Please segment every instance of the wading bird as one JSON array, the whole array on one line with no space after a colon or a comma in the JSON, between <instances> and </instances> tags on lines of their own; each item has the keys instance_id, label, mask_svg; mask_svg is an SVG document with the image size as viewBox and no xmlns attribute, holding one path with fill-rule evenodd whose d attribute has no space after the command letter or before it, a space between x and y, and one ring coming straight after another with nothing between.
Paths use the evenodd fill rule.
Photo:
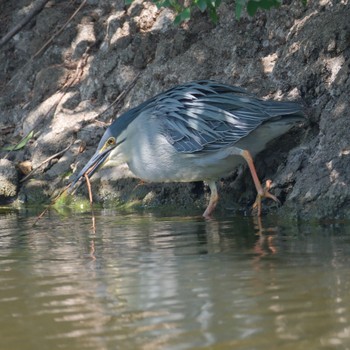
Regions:
<instances>
[{"instance_id":1,"label":"wading bird","mask_svg":"<svg viewBox=\"0 0 350 350\"><path fill-rule=\"evenodd\" d=\"M265 148L267 143L285 133L295 125L305 120L300 104L293 102L284 102L259 99L242 88L226 85L212 81L196 81L174 87L148 100L118 117L107 129L101 139L95 153L71 183L69 190L71 193L79 181L92 176L101 166L114 166L126 163L135 177L152 182L181 182L204 181L209 185L211 192L210 200L203 216L210 217L218 201L218 193L215 181L230 174L237 166L245 161L249 167L257 192L256 206L260 216L261 210L261 199L265 197L278 202L277 198L261 186L252 158Z\"/></svg>"}]
</instances>

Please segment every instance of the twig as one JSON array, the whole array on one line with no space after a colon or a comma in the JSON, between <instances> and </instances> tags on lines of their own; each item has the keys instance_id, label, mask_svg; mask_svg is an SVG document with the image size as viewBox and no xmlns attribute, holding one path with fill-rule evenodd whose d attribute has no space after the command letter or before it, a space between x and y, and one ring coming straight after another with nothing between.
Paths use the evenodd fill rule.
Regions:
<instances>
[{"instance_id":1,"label":"twig","mask_svg":"<svg viewBox=\"0 0 350 350\"><path fill-rule=\"evenodd\" d=\"M59 193L51 202L41 213L36 219L33 224L34 227L36 224L44 215L51 207L51 206L55 204L60 197L64 194L69 187L71 185L67 185L64 189L64 190Z\"/></svg>"},{"instance_id":2,"label":"twig","mask_svg":"<svg viewBox=\"0 0 350 350\"><path fill-rule=\"evenodd\" d=\"M92 192L91 188L91 184L89 178L88 173L85 173L84 175L86 182L88 190L89 196L90 204L92 207L93 201Z\"/></svg>"},{"instance_id":3,"label":"twig","mask_svg":"<svg viewBox=\"0 0 350 350\"><path fill-rule=\"evenodd\" d=\"M93 199L92 195L91 184L89 178L89 174L88 172L84 174L84 175L86 182L88 190L90 203L92 218L92 229L95 234L96 232L96 224L95 217L93 209Z\"/></svg>"},{"instance_id":4,"label":"twig","mask_svg":"<svg viewBox=\"0 0 350 350\"><path fill-rule=\"evenodd\" d=\"M52 204L51 204L43 210L39 216L38 215L35 221L34 220L33 226L35 226L39 220L43 217L50 208Z\"/></svg>"},{"instance_id":5,"label":"twig","mask_svg":"<svg viewBox=\"0 0 350 350\"><path fill-rule=\"evenodd\" d=\"M51 37L32 57L32 59L38 56L55 38L57 36L64 30L73 19L76 15L83 7L86 4L87 0L83 0L79 7L78 8L71 16L61 28L51 36Z\"/></svg>"},{"instance_id":6,"label":"twig","mask_svg":"<svg viewBox=\"0 0 350 350\"><path fill-rule=\"evenodd\" d=\"M139 72L134 78L127 86L117 97L106 110L108 110L108 109L122 101L122 99L124 99L127 94L128 94L135 84L137 80L141 74L141 72Z\"/></svg>"},{"instance_id":7,"label":"twig","mask_svg":"<svg viewBox=\"0 0 350 350\"><path fill-rule=\"evenodd\" d=\"M65 95L68 89L78 80L79 80L82 75L83 68L87 61L89 48L87 48L82 58L77 65L75 73L70 81L66 81L65 85L59 91L60 95L57 100L50 108L43 118L28 132L26 136L21 139L17 144L13 146L13 149L6 154L5 159L6 159L12 151L16 149L16 148L24 139L28 137L29 134L37 128L40 123L44 121L47 116L55 109L56 109L58 105L61 101ZM29 173L26 177L21 180L21 182L25 181L37 168L41 167L43 163L47 162L61 153L66 151L66 149L49 158L39 165L36 169Z\"/></svg>"},{"instance_id":8,"label":"twig","mask_svg":"<svg viewBox=\"0 0 350 350\"><path fill-rule=\"evenodd\" d=\"M38 0L36 4L35 3L31 11L16 25L6 34L0 39L0 48L3 46L15 35L31 20L42 11L46 4L49 0Z\"/></svg>"},{"instance_id":9,"label":"twig","mask_svg":"<svg viewBox=\"0 0 350 350\"><path fill-rule=\"evenodd\" d=\"M105 110L100 113L95 117L93 118L95 119L99 118L101 116L109 110L114 106L121 102L134 86L137 80L141 74L141 72L139 72L134 78L127 86L115 99Z\"/></svg>"},{"instance_id":10,"label":"twig","mask_svg":"<svg viewBox=\"0 0 350 350\"><path fill-rule=\"evenodd\" d=\"M43 165L53 159L59 156L64 153L73 145L74 141L74 139L67 147L53 155L43 161L35 168L28 173L25 177L20 180L20 182L24 182L25 181L35 172Z\"/></svg>"},{"instance_id":11,"label":"twig","mask_svg":"<svg viewBox=\"0 0 350 350\"><path fill-rule=\"evenodd\" d=\"M7 81L7 84L11 84L14 79L16 78L19 73L32 63L33 59L35 58L46 49L49 44L64 30L77 14L83 7L86 4L87 0L83 0L79 7L64 24L59 30L55 32L45 44L28 60L20 70L20 72L16 73L13 78L12 77L8 83Z\"/></svg>"},{"instance_id":12,"label":"twig","mask_svg":"<svg viewBox=\"0 0 350 350\"><path fill-rule=\"evenodd\" d=\"M4 126L0 128L0 133L4 135L9 134L14 131L15 127L15 125L10 125L8 126Z\"/></svg>"}]
</instances>

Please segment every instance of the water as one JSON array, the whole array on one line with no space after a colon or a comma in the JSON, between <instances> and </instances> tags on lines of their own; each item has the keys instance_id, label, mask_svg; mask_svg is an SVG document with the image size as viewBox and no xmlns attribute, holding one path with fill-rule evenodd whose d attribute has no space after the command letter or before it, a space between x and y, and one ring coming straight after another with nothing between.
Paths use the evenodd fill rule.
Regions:
<instances>
[{"instance_id":1,"label":"water","mask_svg":"<svg viewBox=\"0 0 350 350\"><path fill-rule=\"evenodd\" d=\"M96 211L96 234L91 231L91 218L89 214L72 214L62 217L53 211L44 217L36 227L32 227L35 217L32 213L10 212L0 214L0 349L123 349L165 349L169 350L192 349L237 349L241 350L266 349L350 349L350 223L344 223L319 225L287 223L282 218L266 217L259 223L251 218L218 218L209 222L195 217L163 217L154 213L123 214L108 210Z\"/></svg>"}]
</instances>

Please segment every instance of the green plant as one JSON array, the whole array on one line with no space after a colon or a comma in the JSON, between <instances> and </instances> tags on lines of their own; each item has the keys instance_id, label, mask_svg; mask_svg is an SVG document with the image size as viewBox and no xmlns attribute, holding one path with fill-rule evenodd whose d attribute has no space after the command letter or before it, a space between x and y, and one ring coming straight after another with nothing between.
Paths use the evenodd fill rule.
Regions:
<instances>
[{"instance_id":1,"label":"green plant","mask_svg":"<svg viewBox=\"0 0 350 350\"><path fill-rule=\"evenodd\" d=\"M33 130L31 131L17 143L13 145L8 145L1 148L0 151L16 151L21 149L25 147L26 145L34 135L34 131Z\"/></svg>"},{"instance_id":2,"label":"green plant","mask_svg":"<svg viewBox=\"0 0 350 350\"><path fill-rule=\"evenodd\" d=\"M175 24L179 24L191 18L191 12L194 8L198 8L202 12L208 12L211 19L214 23L217 23L218 19L217 9L221 3L221 0L191 0L188 4L184 5L182 0L151 0L156 4L158 8L165 7L174 10L177 14L174 21ZM240 19L243 9L246 8L247 12L250 16L254 16L258 9L268 10L272 8L278 8L282 4L282 0L235 0L235 18ZM125 0L126 5L131 4L134 0ZM308 0L300 0L305 6L307 1Z\"/></svg>"}]
</instances>

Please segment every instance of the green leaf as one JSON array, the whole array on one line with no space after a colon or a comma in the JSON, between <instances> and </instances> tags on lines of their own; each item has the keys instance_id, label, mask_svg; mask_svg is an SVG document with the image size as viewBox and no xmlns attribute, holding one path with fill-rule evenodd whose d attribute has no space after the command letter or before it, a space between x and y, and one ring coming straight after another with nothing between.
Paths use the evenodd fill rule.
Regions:
<instances>
[{"instance_id":1,"label":"green leaf","mask_svg":"<svg viewBox=\"0 0 350 350\"><path fill-rule=\"evenodd\" d=\"M240 19L242 10L246 3L246 0L236 0L235 15L237 20L239 20Z\"/></svg>"},{"instance_id":2,"label":"green leaf","mask_svg":"<svg viewBox=\"0 0 350 350\"><path fill-rule=\"evenodd\" d=\"M129 5L134 1L132 0L124 0L125 4L125 5Z\"/></svg>"},{"instance_id":3,"label":"green leaf","mask_svg":"<svg viewBox=\"0 0 350 350\"><path fill-rule=\"evenodd\" d=\"M181 15L180 14L176 15L176 16L174 20L174 25L178 25L182 22L181 19Z\"/></svg>"},{"instance_id":4,"label":"green leaf","mask_svg":"<svg viewBox=\"0 0 350 350\"><path fill-rule=\"evenodd\" d=\"M250 16L254 16L259 6L258 2L253 0L254 1L250 0L247 4L247 11Z\"/></svg>"},{"instance_id":5,"label":"green leaf","mask_svg":"<svg viewBox=\"0 0 350 350\"><path fill-rule=\"evenodd\" d=\"M208 8L209 15L211 19L214 24L217 24L218 20L218 17L217 12L215 7L212 7Z\"/></svg>"},{"instance_id":6,"label":"green leaf","mask_svg":"<svg viewBox=\"0 0 350 350\"><path fill-rule=\"evenodd\" d=\"M188 7L186 8L182 11L181 16L183 21L188 20L190 19L191 15L191 9Z\"/></svg>"},{"instance_id":7,"label":"green leaf","mask_svg":"<svg viewBox=\"0 0 350 350\"><path fill-rule=\"evenodd\" d=\"M25 136L20 142L14 145L9 145L2 148L1 147L1 151L16 151L21 149L25 147L29 140L33 137L34 133L33 129L32 131Z\"/></svg>"},{"instance_id":8,"label":"green leaf","mask_svg":"<svg viewBox=\"0 0 350 350\"><path fill-rule=\"evenodd\" d=\"M247 4L247 11L250 16L254 16L256 12L259 8L266 10L269 10L274 7L276 8L280 6L281 4L282 3L278 0L249 0Z\"/></svg>"},{"instance_id":9,"label":"green leaf","mask_svg":"<svg viewBox=\"0 0 350 350\"><path fill-rule=\"evenodd\" d=\"M259 7L267 10L271 8L273 5L272 6L272 1L268 0L256 1L252 0L257 3L256 4L258 9ZM248 4L249 6L249 3Z\"/></svg>"},{"instance_id":10,"label":"green leaf","mask_svg":"<svg viewBox=\"0 0 350 350\"><path fill-rule=\"evenodd\" d=\"M156 4L157 8L159 9L163 7L169 8L173 9L175 6L173 5L178 3L174 2L174 4L169 0L152 0L153 3ZM130 1L135 1L133 0L127 0Z\"/></svg>"},{"instance_id":11,"label":"green leaf","mask_svg":"<svg viewBox=\"0 0 350 350\"><path fill-rule=\"evenodd\" d=\"M277 0L262 0L257 2L258 6L259 7L263 9L269 10L270 9L273 7L279 7L281 3Z\"/></svg>"},{"instance_id":12,"label":"green leaf","mask_svg":"<svg viewBox=\"0 0 350 350\"><path fill-rule=\"evenodd\" d=\"M207 1L205 0L196 0L195 3L202 13L203 12L207 9Z\"/></svg>"},{"instance_id":13,"label":"green leaf","mask_svg":"<svg viewBox=\"0 0 350 350\"><path fill-rule=\"evenodd\" d=\"M191 14L191 10L189 7L184 9L175 17L174 24L177 25L178 25L183 22L190 19Z\"/></svg>"}]
</instances>

